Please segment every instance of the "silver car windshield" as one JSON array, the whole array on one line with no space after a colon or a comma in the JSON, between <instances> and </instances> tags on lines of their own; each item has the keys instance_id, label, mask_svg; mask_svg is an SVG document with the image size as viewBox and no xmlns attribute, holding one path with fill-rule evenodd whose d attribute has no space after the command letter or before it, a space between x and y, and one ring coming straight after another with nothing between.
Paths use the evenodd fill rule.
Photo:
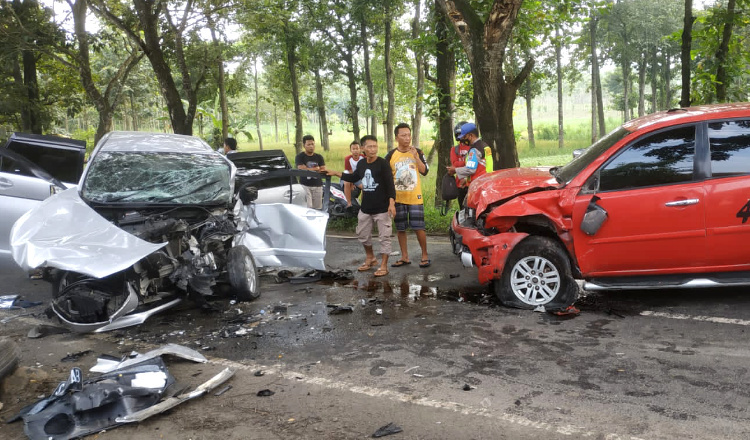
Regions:
<instances>
[{"instance_id":1,"label":"silver car windshield","mask_svg":"<svg viewBox=\"0 0 750 440\"><path fill-rule=\"evenodd\" d=\"M100 152L91 164L82 186L81 196L88 201L98 203L179 204L223 204L230 203L232 198L230 183L231 166L220 156L211 154L202 154L131 152Z\"/></svg>"}]
</instances>

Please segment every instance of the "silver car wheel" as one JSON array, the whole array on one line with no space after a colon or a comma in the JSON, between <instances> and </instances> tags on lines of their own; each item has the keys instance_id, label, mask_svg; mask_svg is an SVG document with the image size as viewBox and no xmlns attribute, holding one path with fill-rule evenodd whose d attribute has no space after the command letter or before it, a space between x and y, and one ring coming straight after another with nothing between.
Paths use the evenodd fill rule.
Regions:
<instances>
[{"instance_id":1,"label":"silver car wheel","mask_svg":"<svg viewBox=\"0 0 750 440\"><path fill-rule=\"evenodd\" d=\"M247 281L248 288L251 292L255 292L257 289L257 269L254 261L249 253L243 257L244 263L244 275Z\"/></svg>"},{"instance_id":2,"label":"silver car wheel","mask_svg":"<svg viewBox=\"0 0 750 440\"><path fill-rule=\"evenodd\" d=\"M533 306L537 306L547 304L556 297L561 285L561 276L558 268L551 262L545 258L538 256L531 256L519 260L512 268L510 275L510 284L513 294L521 301L526 304Z\"/></svg>"}]
</instances>

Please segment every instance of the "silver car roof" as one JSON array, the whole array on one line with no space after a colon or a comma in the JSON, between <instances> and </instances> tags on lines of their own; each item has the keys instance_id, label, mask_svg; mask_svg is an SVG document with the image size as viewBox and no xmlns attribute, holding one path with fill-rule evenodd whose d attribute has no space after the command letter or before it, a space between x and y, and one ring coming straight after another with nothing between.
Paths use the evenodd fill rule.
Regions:
<instances>
[{"instance_id":1,"label":"silver car roof","mask_svg":"<svg viewBox=\"0 0 750 440\"><path fill-rule=\"evenodd\" d=\"M147 152L197 154L204 153L215 153L208 144L199 138L192 136L162 133L131 132L127 131L115 131L109 133L102 138L97 146L97 150L108 152Z\"/></svg>"}]
</instances>

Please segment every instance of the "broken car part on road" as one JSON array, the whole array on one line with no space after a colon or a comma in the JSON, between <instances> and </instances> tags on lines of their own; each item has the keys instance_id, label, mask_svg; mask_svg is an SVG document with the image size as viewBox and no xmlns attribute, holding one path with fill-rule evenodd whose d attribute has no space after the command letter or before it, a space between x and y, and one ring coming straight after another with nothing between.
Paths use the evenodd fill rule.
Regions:
<instances>
[{"instance_id":1,"label":"broken car part on road","mask_svg":"<svg viewBox=\"0 0 750 440\"><path fill-rule=\"evenodd\" d=\"M171 344L164 347L116 364L115 368L98 369L108 371L97 377L83 381L81 369L72 368L68 379L60 383L50 395L22 409L18 415L8 422L24 419L24 432L33 440L65 440L85 436L127 423L137 422L170 409L182 403L211 391L230 378L235 373L227 368L192 391L163 399L175 381L160 357L165 354L177 355L183 358L200 362L206 361L202 355L188 348Z\"/></svg>"}]
</instances>

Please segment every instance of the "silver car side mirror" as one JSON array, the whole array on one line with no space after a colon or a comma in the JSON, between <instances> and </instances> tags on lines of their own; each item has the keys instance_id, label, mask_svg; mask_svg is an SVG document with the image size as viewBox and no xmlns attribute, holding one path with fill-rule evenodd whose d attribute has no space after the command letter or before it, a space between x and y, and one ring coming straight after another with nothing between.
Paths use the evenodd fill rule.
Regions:
<instances>
[{"instance_id":1,"label":"silver car side mirror","mask_svg":"<svg viewBox=\"0 0 750 440\"><path fill-rule=\"evenodd\" d=\"M586 234L590 236L595 235L606 221L608 217L607 211L595 203L600 199L594 195L589 205L581 223L581 230Z\"/></svg>"}]
</instances>

